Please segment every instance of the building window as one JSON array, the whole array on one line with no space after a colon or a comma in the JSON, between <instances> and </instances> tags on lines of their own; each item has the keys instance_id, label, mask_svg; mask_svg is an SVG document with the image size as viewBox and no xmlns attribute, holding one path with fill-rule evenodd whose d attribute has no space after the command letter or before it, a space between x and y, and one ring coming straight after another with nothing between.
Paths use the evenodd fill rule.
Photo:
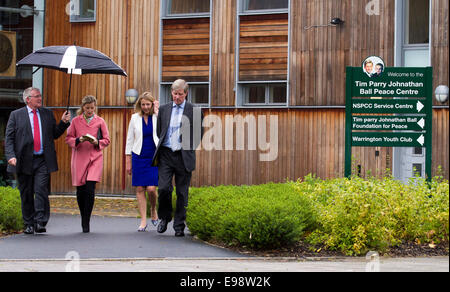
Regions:
<instances>
[{"instance_id":1,"label":"building window","mask_svg":"<svg viewBox=\"0 0 450 292\"><path fill-rule=\"evenodd\" d=\"M242 1L242 11L245 12L249 12L265 10L270 10L274 11L281 10L287 11L289 6L289 0L246 0Z\"/></svg>"},{"instance_id":2,"label":"building window","mask_svg":"<svg viewBox=\"0 0 450 292\"><path fill-rule=\"evenodd\" d=\"M403 41L403 66L408 67L425 67L430 65L430 0L405 0L401 2L403 6Z\"/></svg>"},{"instance_id":3,"label":"building window","mask_svg":"<svg viewBox=\"0 0 450 292\"><path fill-rule=\"evenodd\" d=\"M175 16L192 15L206 15L210 14L211 4L210 0L166 0L165 3L165 12L167 17Z\"/></svg>"},{"instance_id":4,"label":"building window","mask_svg":"<svg viewBox=\"0 0 450 292\"><path fill-rule=\"evenodd\" d=\"M286 83L270 83L266 84L262 83L262 84L241 84L242 92L242 96L244 101L244 105L286 105L287 99L287 87Z\"/></svg>"},{"instance_id":5,"label":"building window","mask_svg":"<svg viewBox=\"0 0 450 292\"><path fill-rule=\"evenodd\" d=\"M204 107L209 107L209 83L189 83L188 81L189 85L189 89L187 99L187 101L193 104L198 105ZM172 84L164 83L161 87L161 95L160 100L161 104L166 104L172 102L171 89Z\"/></svg>"},{"instance_id":6,"label":"building window","mask_svg":"<svg viewBox=\"0 0 450 292\"><path fill-rule=\"evenodd\" d=\"M95 22L96 20L97 1L95 0L71 0L69 6L70 4L70 22Z\"/></svg>"},{"instance_id":7,"label":"building window","mask_svg":"<svg viewBox=\"0 0 450 292\"><path fill-rule=\"evenodd\" d=\"M161 0L163 12L162 23L161 72L160 94L162 103L172 102L172 98L170 92L170 88L173 82L178 79L183 79L187 81L190 87L188 97L188 101L194 104L204 106L209 106L210 81L210 61L211 39L211 12L212 0Z\"/></svg>"},{"instance_id":8,"label":"building window","mask_svg":"<svg viewBox=\"0 0 450 292\"><path fill-rule=\"evenodd\" d=\"M405 27L406 28L405 35L405 45L422 44L429 44L429 33L430 13L430 9L429 0L408 0L406 8Z\"/></svg>"},{"instance_id":9,"label":"building window","mask_svg":"<svg viewBox=\"0 0 450 292\"><path fill-rule=\"evenodd\" d=\"M240 0L238 18L239 35L237 61L237 106L287 106L288 102L287 98L288 86L289 32L289 0L278 1L264 0Z\"/></svg>"}]
</instances>

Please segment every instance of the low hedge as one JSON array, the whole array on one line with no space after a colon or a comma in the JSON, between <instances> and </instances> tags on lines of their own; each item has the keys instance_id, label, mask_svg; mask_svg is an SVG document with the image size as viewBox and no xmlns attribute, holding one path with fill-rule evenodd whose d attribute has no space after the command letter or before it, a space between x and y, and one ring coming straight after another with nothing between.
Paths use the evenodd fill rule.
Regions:
<instances>
[{"instance_id":1,"label":"low hedge","mask_svg":"<svg viewBox=\"0 0 450 292\"><path fill-rule=\"evenodd\" d=\"M19 231L23 228L23 222L21 210L21 205L20 194L18 190L8 187L0 187L0 232Z\"/></svg>"},{"instance_id":2,"label":"low hedge","mask_svg":"<svg viewBox=\"0 0 450 292\"><path fill-rule=\"evenodd\" d=\"M431 243L449 242L449 182L441 179L435 179L430 183L418 178L408 184L404 184L390 177L382 179L343 178L330 180L321 180L310 175L300 181L283 184L269 184L258 186L228 186L200 188L193 188L190 193L187 221L190 231L203 240L221 242L227 245L242 246L258 249L279 248L301 241L317 247L344 252L349 255L361 255L373 250L383 252L404 242Z\"/></svg>"},{"instance_id":3,"label":"low hedge","mask_svg":"<svg viewBox=\"0 0 450 292\"><path fill-rule=\"evenodd\" d=\"M229 245L247 246L253 248L271 248L291 244L299 240L307 228L314 222L310 204L308 200L298 195L293 184L266 184L268 185L255 186L203 188L191 189L187 220L189 230L203 240L218 240Z\"/></svg>"}]
</instances>

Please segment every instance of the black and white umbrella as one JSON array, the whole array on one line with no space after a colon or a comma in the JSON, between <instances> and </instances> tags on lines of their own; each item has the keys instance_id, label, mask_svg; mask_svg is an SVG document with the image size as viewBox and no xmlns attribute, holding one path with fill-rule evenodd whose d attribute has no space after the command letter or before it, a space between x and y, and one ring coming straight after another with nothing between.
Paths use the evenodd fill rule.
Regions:
<instances>
[{"instance_id":1,"label":"black and white umbrella","mask_svg":"<svg viewBox=\"0 0 450 292\"><path fill-rule=\"evenodd\" d=\"M119 75L127 77L126 72L106 55L94 49L75 46L48 46L40 49L29 55L18 62L16 66L25 66L54 69L70 74L70 78L68 100L68 109L70 104L70 97L72 78L73 74L79 75L86 74L110 74Z\"/></svg>"}]
</instances>

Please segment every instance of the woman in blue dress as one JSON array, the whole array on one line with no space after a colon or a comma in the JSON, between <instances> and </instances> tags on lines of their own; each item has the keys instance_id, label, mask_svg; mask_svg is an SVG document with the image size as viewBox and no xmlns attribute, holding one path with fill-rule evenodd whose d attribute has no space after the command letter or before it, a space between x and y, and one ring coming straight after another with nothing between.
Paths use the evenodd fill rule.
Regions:
<instances>
[{"instance_id":1,"label":"woman in blue dress","mask_svg":"<svg viewBox=\"0 0 450 292\"><path fill-rule=\"evenodd\" d=\"M157 111L160 105L149 92L145 92L140 97L136 103L135 108L136 113L132 116L129 127L127 137L126 152L126 169L128 174L132 176L132 185L136 188L136 192L141 220L138 232L145 232L147 228L147 204L146 193L148 194L151 208L151 222L156 227L158 223L158 219L156 207L157 197L156 188L158 184L158 167L152 167L152 159L159 141L156 132Z\"/></svg>"}]
</instances>

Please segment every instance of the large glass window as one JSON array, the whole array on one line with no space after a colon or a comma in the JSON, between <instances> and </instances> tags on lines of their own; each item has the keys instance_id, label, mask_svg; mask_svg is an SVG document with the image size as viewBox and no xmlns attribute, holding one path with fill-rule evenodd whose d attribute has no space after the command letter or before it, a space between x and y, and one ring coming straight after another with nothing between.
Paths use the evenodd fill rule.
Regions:
<instances>
[{"instance_id":1,"label":"large glass window","mask_svg":"<svg viewBox=\"0 0 450 292\"><path fill-rule=\"evenodd\" d=\"M96 0L71 0L70 3L70 21L73 22L95 22L96 20L96 4L97 6Z\"/></svg>"},{"instance_id":2,"label":"large glass window","mask_svg":"<svg viewBox=\"0 0 450 292\"><path fill-rule=\"evenodd\" d=\"M0 7L4 8L0 13L0 186L7 185L16 186L16 182L13 175L6 173L7 163L4 151L5 137L6 126L11 112L24 106L22 94L24 89L33 86L41 88L43 85L38 82L37 77L42 71L42 69L33 75L33 68L29 67L16 67L16 63L32 52L37 48L43 45L44 24L44 0L0 0ZM19 9L24 5L35 8L39 11L38 15L28 16L15 9Z\"/></svg>"}]
</instances>

